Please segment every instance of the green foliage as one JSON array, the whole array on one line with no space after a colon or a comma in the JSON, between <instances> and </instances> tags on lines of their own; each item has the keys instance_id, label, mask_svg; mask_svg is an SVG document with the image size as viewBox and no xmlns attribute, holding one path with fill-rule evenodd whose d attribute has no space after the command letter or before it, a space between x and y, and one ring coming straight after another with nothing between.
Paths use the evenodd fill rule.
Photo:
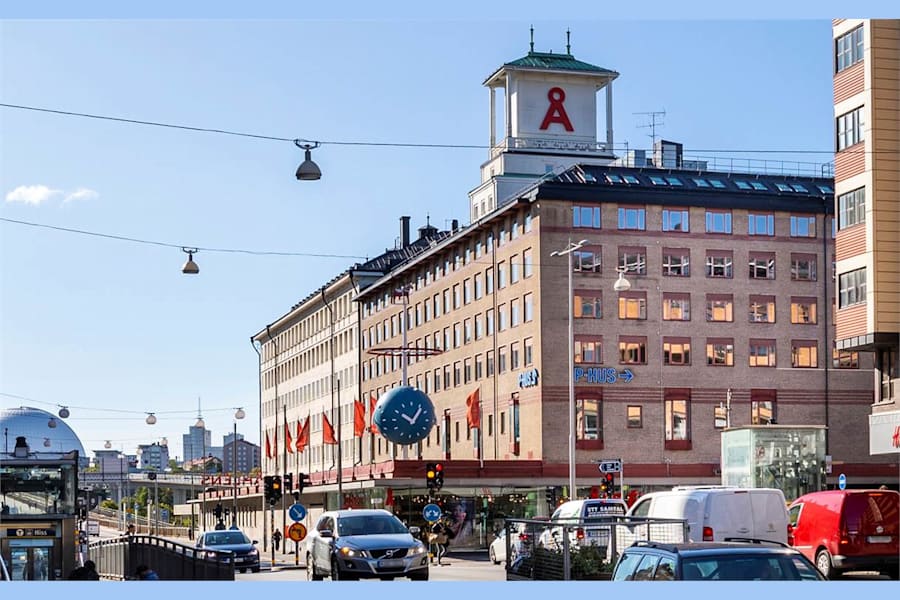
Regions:
<instances>
[{"instance_id":1,"label":"green foliage","mask_svg":"<svg viewBox=\"0 0 900 600\"><path fill-rule=\"evenodd\" d=\"M117 510L118 508L116 501L109 499L105 499L100 503L100 507L103 508L113 510Z\"/></svg>"}]
</instances>

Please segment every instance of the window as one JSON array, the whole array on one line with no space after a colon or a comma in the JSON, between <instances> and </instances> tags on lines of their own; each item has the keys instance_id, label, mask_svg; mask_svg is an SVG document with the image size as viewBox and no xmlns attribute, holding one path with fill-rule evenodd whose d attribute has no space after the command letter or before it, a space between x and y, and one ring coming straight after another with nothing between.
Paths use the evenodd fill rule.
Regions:
<instances>
[{"instance_id":1,"label":"window","mask_svg":"<svg viewBox=\"0 0 900 600\"><path fill-rule=\"evenodd\" d=\"M791 254L791 279L797 281L816 281L816 256L804 254Z\"/></svg>"},{"instance_id":2,"label":"window","mask_svg":"<svg viewBox=\"0 0 900 600\"><path fill-rule=\"evenodd\" d=\"M728 423L727 414L727 410L726 406L722 405L716 405L714 408L714 428L721 429L727 427Z\"/></svg>"},{"instance_id":3,"label":"window","mask_svg":"<svg viewBox=\"0 0 900 600\"><path fill-rule=\"evenodd\" d=\"M719 233L732 234L732 216L730 212L706 211L706 233Z\"/></svg>"},{"instance_id":4,"label":"window","mask_svg":"<svg viewBox=\"0 0 900 600\"><path fill-rule=\"evenodd\" d=\"M655 185L663 186L667 185L666 180L662 177L651 175L649 178L652 184Z\"/></svg>"},{"instance_id":5,"label":"window","mask_svg":"<svg viewBox=\"0 0 900 600\"><path fill-rule=\"evenodd\" d=\"M485 272L485 293L489 294L493 293L494 289L493 276L493 267L488 267Z\"/></svg>"},{"instance_id":6,"label":"window","mask_svg":"<svg viewBox=\"0 0 900 600\"><path fill-rule=\"evenodd\" d=\"M579 250L572 252L573 272L592 272L599 273L601 270L601 255L600 248L594 251Z\"/></svg>"},{"instance_id":7,"label":"window","mask_svg":"<svg viewBox=\"0 0 900 600\"><path fill-rule=\"evenodd\" d=\"M776 367L776 340L757 340L751 339L749 343L749 367Z\"/></svg>"},{"instance_id":8,"label":"window","mask_svg":"<svg viewBox=\"0 0 900 600\"><path fill-rule=\"evenodd\" d=\"M481 354L476 354L474 358L475 362L474 361L475 367L475 380L480 380L483 376L484 372L483 357Z\"/></svg>"},{"instance_id":9,"label":"window","mask_svg":"<svg viewBox=\"0 0 900 600\"><path fill-rule=\"evenodd\" d=\"M865 222L865 188L863 187L838 196L839 214L839 219L838 228L842 229Z\"/></svg>"},{"instance_id":10,"label":"window","mask_svg":"<svg viewBox=\"0 0 900 600\"><path fill-rule=\"evenodd\" d=\"M638 405L627 405L627 428L642 428L642 406Z\"/></svg>"},{"instance_id":11,"label":"window","mask_svg":"<svg viewBox=\"0 0 900 600\"><path fill-rule=\"evenodd\" d=\"M753 236L774 236L774 214L756 214L750 213L748 216L748 235Z\"/></svg>"},{"instance_id":12,"label":"window","mask_svg":"<svg viewBox=\"0 0 900 600\"><path fill-rule=\"evenodd\" d=\"M727 186L721 180L715 179L710 179L709 181L713 188L720 189L727 189Z\"/></svg>"},{"instance_id":13,"label":"window","mask_svg":"<svg viewBox=\"0 0 900 600\"><path fill-rule=\"evenodd\" d=\"M859 361L858 352L840 351L835 348L833 351L833 367L837 369L859 369Z\"/></svg>"},{"instance_id":14,"label":"window","mask_svg":"<svg viewBox=\"0 0 900 600\"><path fill-rule=\"evenodd\" d=\"M640 184L640 180L638 180L635 176L627 174L624 174L623 177L626 182L626 183L634 185Z\"/></svg>"},{"instance_id":15,"label":"window","mask_svg":"<svg viewBox=\"0 0 900 600\"><path fill-rule=\"evenodd\" d=\"M516 253L510 257L509 265L510 263L510 284L514 284L518 282L520 278L521 268L521 264L519 261L519 257Z\"/></svg>"},{"instance_id":16,"label":"window","mask_svg":"<svg viewBox=\"0 0 900 600\"><path fill-rule=\"evenodd\" d=\"M817 368L817 340L792 340L792 367L797 368Z\"/></svg>"},{"instance_id":17,"label":"window","mask_svg":"<svg viewBox=\"0 0 900 600\"><path fill-rule=\"evenodd\" d=\"M620 364L646 364L646 337L619 336L619 359Z\"/></svg>"},{"instance_id":18,"label":"window","mask_svg":"<svg viewBox=\"0 0 900 600\"><path fill-rule=\"evenodd\" d=\"M750 252L749 263L749 275L750 279L775 279L775 253Z\"/></svg>"},{"instance_id":19,"label":"window","mask_svg":"<svg viewBox=\"0 0 900 600\"><path fill-rule=\"evenodd\" d=\"M453 325L453 348L459 348L462 343L462 325L459 321Z\"/></svg>"},{"instance_id":20,"label":"window","mask_svg":"<svg viewBox=\"0 0 900 600\"><path fill-rule=\"evenodd\" d=\"M576 440L602 440L602 425L600 401L596 399L581 398L576 400Z\"/></svg>"},{"instance_id":21,"label":"window","mask_svg":"<svg viewBox=\"0 0 900 600\"><path fill-rule=\"evenodd\" d=\"M776 423L776 404L774 400L761 400L751 399L751 425L768 425Z\"/></svg>"},{"instance_id":22,"label":"window","mask_svg":"<svg viewBox=\"0 0 900 600\"><path fill-rule=\"evenodd\" d=\"M574 296L574 314L575 318L589 318L598 319L602 318L602 305L600 292L576 292Z\"/></svg>"},{"instance_id":23,"label":"window","mask_svg":"<svg viewBox=\"0 0 900 600\"><path fill-rule=\"evenodd\" d=\"M594 207L578 206L573 206L573 227L579 228L590 228L601 229L601 210L599 206Z\"/></svg>"},{"instance_id":24,"label":"window","mask_svg":"<svg viewBox=\"0 0 900 600\"><path fill-rule=\"evenodd\" d=\"M532 228L532 216L530 211L526 212L524 216L523 231L525 233L531 232Z\"/></svg>"},{"instance_id":25,"label":"window","mask_svg":"<svg viewBox=\"0 0 900 600\"><path fill-rule=\"evenodd\" d=\"M602 337L592 337L578 336L574 343L574 362L578 364L586 363L593 364L598 364L602 363Z\"/></svg>"},{"instance_id":26,"label":"window","mask_svg":"<svg viewBox=\"0 0 900 600\"><path fill-rule=\"evenodd\" d=\"M466 385L471 382L473 373L472 366L472 358L465 358L463 365L463 381Z\"/></svg>"},{"instance_id":27,"label":"window","mask_svg":"<svg viewBox=\"0 0 900 600\"><path fill-rule=\"evenodd\" d=\"M709 339L706 346L707 362L708 366L733 366L734 362L734 347L732 339Z\"/></svg>"},{"instance_id":28,"label":"window","mask_svg":"<svg viewBox=\"0 0 900 600\"><path fill-rule=\"evenodd\" d=\"M461 376L462 372L461 367L461 361L455 361L453 367L453 385L457 386L461 385Z\"/></svg>"},{"instance_id":29,"label":"window","mask_svg":"<svg viewBox=\"0 0 900 600\"><path fill-rule=\"evenodd\" d=\"M532 365L534 361L534 347L533 338L526 338L523 342L523 354L524 364L526 367Z\"/></svg>"},{"instance_id":30,"label":"window","mask_svg":"<svg viewBox=\"0 0 900 600\"><path fill-rule=\"evenodd\" d=\"M668 337L663 339L663 361L665 365L680 365L678 366L690 365L690 338L672 338Z\"/></svg>"},{"instance_id":31,"label":"window","mask_svg":"<svg viewBox=\"0 0 900 600\"><path fill-rule=\"evenodd\" d=\"M816 298L812 297L791 297L791 323L796 324L817 324L817 319L816 312L817 302Z\"/></svg>"},{"instance_id":32,"label":"window","mask_svg":"<svg viewBox=\"0 0 900 600\"><path fill-rule=\"evenodd\" d=\"M491 350L486 352L486 360L485 364L486 370L486 376L489 377L493 376L495 372L495 365L494 354L493 350Z\"/></svg>"},{"instance_id":33,"label":"window","mask_svg":"<svg viewBox=\"0 0 900 600\"><path fill-rule=\"evenodd\" d=\"M484 293L483 282L483 277L481 273L479 273L474 275L473 279L474 283L474 299L478 300L482 298Z\"/></svg>"},{"instance_id":34,"label":"window","mask_svg":"<svg viewBox=\"0 0 900 600\"><path fill-rule=\"evenodd\" d=\"M860 269L841 274L839 277L839 308L844 308L855 304L864 303L866 300L866 268Z\"/></svg>"},{"instance_id":35,"label":"window","mask_svg":"<svg viewBox=\"0 0 900 600\"><path fill-rule=\"evenodd\" d=\"M706 320L709 322L733 322L733 297L730 295L708 294L706 301Z\"/></svg>"},{"instance_id":36,"label":"window","mask_svg":"<svg viewBox=\"0 0 900 600\"><path fill-rule=\"evenodd\" d=\"M466 344L470 343L473 339L472 318L466 318L463 322L464 343Z\"/></svg>"},{"instance_id":37,"label":"window","mask_svg":"<svg viewBox=\"0 0 900 600\"><path fill-rule=\"evenodd\" d=\"M618 208L618 229L623 230L645 230L645 218L646 208Z\"/></svg>"},{"instance_id":38,"label":"window","mask_svg":"<svg viewBox=\"0 0 900 600\"><path fill-rule=\"evenodd\" d=\"M506 264L503 260L497 263L497 289L504 289L507 285L507 273Z\"/></svg>"},{"instance_id":39,"label":"window","mask_svg":"<svg viewBox=\"0 0 900 600\"><path fill-rule=\"evenodd\" d=\"M864 43L863 28L862 25L841 36L835 40L835 72L839 72L864 59Z\"/></svg>"},{"instance_id":40,"label":"window","mask_svg":"<svg viewBox=\"0 0 900 600\"><path fill-rule=\"evenodd\" d=\"M755 323L775 323L775 296L751 295L749 299L749 321Z\"/></svg>"},{"instance_id":41,"label":"window","mask_svg":"<svg viewBox=\"0 0 900 600\"><path fill-rule=\"evenodd\" d=\"M514 342L510 344L510 370L517 370L520 366L520 358L521 360L520 346L519 342Z\"/></svg>"},{"instance_id":42,"label":"window","mask_svg":"<svg viewBox=\"0 0 900 600\"><path fill-rule=\"evenodd\" d=\"M619 319L646 319L646 292L639 291L635 292L630 291L619 293L618 312Z\"/></svg>"},{"instance_id":43,"label":"window","mask_svg":"<svg viewBox=\"0 0 900 600\"><path fill-rule=\"evenodd\" d=\"M709 278L733 278L733 259L730 252L723 251L711 252L706 256L706 276Z\"/></svg>"},{"instance_id":44,"label":"window","mask_svg":"<svg viewBox=\"0 0 900 600\"><path fill-rule=\"evenodd\" d=\"M505 304L500 304L497 309L498 319L498 331L505 331L508 327L508 315L507 308Z\"/></svg>"},{"instance_id":45,"label":"window","mask_svg":"<svg viewBox=\"0 0 900 600\"><path fill-rule=\"evenodd\" d=\"M685 399L665 399L665 437L666 441L686 441L690 439L689 424L689 400Z\"/></svg>"},{"instance_id":46,"label":"window","mask_svg":"<svg viewBox=\"0 0 900 600\"><path fill-rule=\"evenodd\" d=\"M840 151L863 141L864 141L864 125L863 106L837 117L837 130L836 134L837 150Z\"/></svg>"},{"instance_id":47,"label":"window","mask_svg":"<svg viewBox=\"0 0 900 600\"><path fill-rule=\"evenodd\" d=\"M443 370L443 386L446 391L451 387L451 365L444 365Z\"/></svg>"},{"instance_id":48,"label":"window","mask_svg":"<svg viewBox=\"0 0 900 600\"><path fill-rule=\"evenodd\" d=\"M451 299L451 290L448 288L443 290L443 313L448 314L452 310Z\"/></svg>"},{"instance_id":49,"label":"window","mask_svg":"<svg viewBox=\"0 0 900 600\"><path fill-rule=\"evenodd\" d=\"M475 340L481 339L484 335L484 319L481 313L479 313L474 316L474 330Z\"/></svg>"},{"instance_id":50,"label":"window","mask_svg":"<svg viewBox=\"0 0 900 600\"><path fill-rule=\"evenodd\" d=\"M790 219L791 233L791 237L816 237L816 225L814 216L791 216Z\"/></svg>"},{"instance_id":51,"label":"window","mask_svg":"<svg viewBox=\"0 0 900 600\"><path fill-rule=\"evenodd\" d=\"M690 321L690 294L686 293L663 293L663 320L686 321Z\"/></svg>"},{"instance_id":52,"label":"window","mask_svg":"<svg viewBox=\"0 0 900 600\"><path fill-rule=\"evenodd\" d=\"M624 269L628 272L640 275L646 275L646 248L642 247L619 247L619 268Z\"/></svg>"},{"instance_id":53,"label":"window","mask_svg":"<svg viewBox=\"0 0 900 600\"><path fill-rule=\"evenodd\" d=\"M751 190L752 188L750 184L745 181L741 180L735 180L734 182L737 187L742 190Z\"/></svg>"},{"instance_id":54,"label":"window","mask_svg":"<svg viewBox=\"0 0 900 600\"><path fill-rule=\"evenodd\" d=\"M523 251L523 277L528 278L532 276L533 272L533 250L529 248Z\"/></svg>"},{"instance_id":55,"label":"window","mask_svg":"<svg viewBox=\"0 0 900 600\"><path fill-rule=\"evenodd\" d=\"M507 350L506 346L502 346L498 348L498 374L503 374L507 369Z\"/></svg>"},{"instance_id":56,"label":"window","mask_svg":"<svg viewBox=\"0 0 900 600\"><path fill-rule=\"evenodd\" d=\"M514 299L510 301L510 326L514 327L518 326L521 322L521 307L522 301L519 299Z\"/></svg>"},{"instance_id":57,"label":"window","mask_svg":"<svg viewBox=\"0 0 900 600\"><path fill-rule=\"evenodd\" d=\"M486 312L486 333L491 336L494 332L494 309L488 309Z\"/></svg>"},{"instance_id":58,"label":"window","mask_svg":"<svg viewBox=\"0 0 900 600\"><path fill-rule=\"evenodd\" d=\"M523 299L524 305L524 321L529 322L533 321L534 317L534 313L533 294L529 293L524 295Z\"/></svg>"},{"instance_id":59,"label":"window","mask_svg":"<svg viewBox=\"0 0 900 600\"><path fill-rule=\"evenodd\" d=\"M672 209L664 209L662 215L662 231L690 232L689 223L689 211L685 209L676 210Z\"/></svg>"},{"instance_id":60,"label":"window","mask_svg":"<svg viewBox=\"0 0 900 600\"><path fill-rule=\"evenodd\" d=\"M690 249L675 249L663 248L663 255L662 272L664 276L683 277L690 277Z\"/></svg>"}]
</instances>

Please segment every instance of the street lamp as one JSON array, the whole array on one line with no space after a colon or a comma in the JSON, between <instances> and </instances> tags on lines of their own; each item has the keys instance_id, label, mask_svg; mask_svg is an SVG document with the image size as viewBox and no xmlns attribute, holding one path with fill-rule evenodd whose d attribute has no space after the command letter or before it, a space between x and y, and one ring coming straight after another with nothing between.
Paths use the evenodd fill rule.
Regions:
<instances>
[{"instance_id":1,"label":"street lamp","mask_svg":"<svg viewBox=\"0 0 900 600\"><path fill-rule=\"evenodd\" d=\"M293 141L297 147L305 150L305 159L298 168L296 172L296 178L301 181L306 180L319 180L321 177L321 171L317 164L311 160L311 150L320 146L320 142L312 142L305 140L297 139Z\"/></svg>"},{"instance_id":2,"label":"street lamp","mask_svg":"<svg viewBox=\"0 0 900 600\"><path fill-rule=\"evenodd\" d=\"M575 439L576 435L575 428L575 409L574 386L574 306L572 272L573 274L572 254L589 242L585 239L573 244L570 238L566 247L562 250L551 252L551 256L557 256L566 255L568 263L568 378L569 387L568 420L569 427L568 444L569 498L574 500L577 496L575 482Z\"/></svg>"},{"instance_id":3,"label":"street lamp","mask_svg":"<svg viewBox=\"0 0 900 600\"><path fill-rule=\"evenodd\" d=\"M245 412L242 408L238 408L234 415L232 449L232 474L233 494L232 517L232 525L236 526L237 522L237 492L238 488L237 483L237 421L245 418Z\"/></svg>"}]
</instances>

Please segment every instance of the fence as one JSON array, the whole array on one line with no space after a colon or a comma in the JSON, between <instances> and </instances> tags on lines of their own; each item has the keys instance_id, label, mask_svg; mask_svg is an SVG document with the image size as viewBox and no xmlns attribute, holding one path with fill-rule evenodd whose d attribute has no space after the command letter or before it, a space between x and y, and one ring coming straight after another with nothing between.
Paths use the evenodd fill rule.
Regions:
<instances>
[{"instance_id":1,"label":"fence","mask_svg":"<svg viewBox=\"0 0 900 600\"><path fill-rule=\"evenodd\" d=\"M621 552L640 539L672 543L688 541L689 528L686 520L615 516L609 515L600 519L556 521L516 519L506 519L506 566L507 580L558 580L609 579Z\"/></svg>"},{"instance_id":2,"label":"fence","mask_svg":"<svg viewBox=\"0 0 900 600\"><path fill-rule=\"evenodd\" d=\"M103 579L121 580L130 579L139 565L146 565L156 572L161 580L234 580L234 565L232 552L204 549L201 553L192 547L168 540L151 536L134 535L97 541L89 544L89 555L96 564L98 572Z\"/></svg>"}]
</instances>

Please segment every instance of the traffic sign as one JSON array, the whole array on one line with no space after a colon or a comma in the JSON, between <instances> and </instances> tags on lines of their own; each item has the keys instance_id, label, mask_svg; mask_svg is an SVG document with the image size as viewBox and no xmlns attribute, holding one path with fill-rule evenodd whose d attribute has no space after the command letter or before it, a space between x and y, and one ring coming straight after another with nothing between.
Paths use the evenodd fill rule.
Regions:
<instances>
[{"instance_id":1,"label":"traffic sign","mask_svg":"<svg viewBox=\"0 0 900 600\"><path fill-rule=\"evenodd\" d=\"M423 516L426 521L430 523L437 522L440 518L442 513L442 509L438 505L434 504L427 504L423 509Z\"/></svg>"},{"instance_id":2,"label":"traffic sign","mask_svg":"<svg viewBox=\"0 0 900 600\"><path fill-rule=\"evenodd\" d=\"M839 476L838 481L838 485L840 490L844 490L846 488L847 480L846 475L842 472Z\"/></svg>"},{"instance_id":3,"label":"traffic sign","mask_svg":"<svg viewBox=\"0 0 900 600\"><path fill-rule=\"evenodd\" d=\"M307 511L304 505L299 503L295 503L290 506L289 511L289 515L293 521L302 521L306 517Z\"/></svg>"},{"instance_id":4,"label":"traffic sign","mask_svg":"<svg viewBox=\"0 0 900 600\"><path fill-rule=\"evenodd\" d=\"M295 522L289 526L288 531L288 537L293 541L297 542L301 541L306 537L307 531L306 527L303 524Z\"/></svg>"},{"instance_id":5,"label":"traffic sign","mask_svg":"<svg viewBox=\"0 0 900 600\"><path fill-rule=\"evenodd\" d=\"M599 462L598 468L601 473L617 473L621 472L622 468L622 461L619 459L612 460L603 460Z\"/></svg>"}]
</instances>

